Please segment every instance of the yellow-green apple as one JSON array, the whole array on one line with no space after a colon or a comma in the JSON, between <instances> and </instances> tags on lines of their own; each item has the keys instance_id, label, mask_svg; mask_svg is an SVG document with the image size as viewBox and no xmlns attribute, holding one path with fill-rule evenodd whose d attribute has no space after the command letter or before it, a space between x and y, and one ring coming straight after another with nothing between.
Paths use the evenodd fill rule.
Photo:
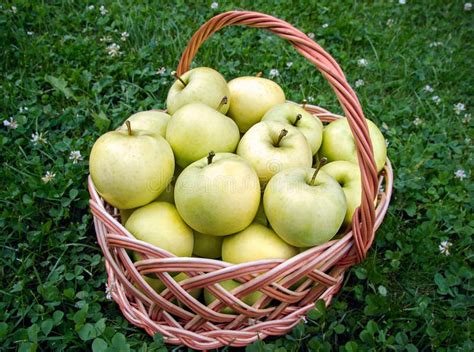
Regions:
<instances>
[{"instance_id":1,"label":"yellow-green apple","mask_svg":"<svg viewBox=\"0 0 474 352\"><path fill-rule=\"evenodd\" d=\"M241 298L241 301L248 305L252 305L261 297L262 293L258 291L249 294ZM231 291L240 286L241 284L234 280L226 280L219 283L226 291ZM204 288L204 300L207 305L211 304L216 298L211 292ZM226 314L230 314L235 313L233 309L229 307L225 307L220 310L221 312Z\"/></svg>"},{"instance_id":2,"label":"yellow-green apple","mask_svg":"<svg viewBox=\"0 0 474 352\"><path fill-rule=\"evenodd\" d=\"M273 177L267 185L264 194L264 209L270 224L274 231L284 240L291 245L299 247L310 247L324 243L331 239L338 231L345 217L347 206L344 192L338 183L330 176L323 171L319 171L319 167L315 170L311 168L295 168L282 171Z\"/></svg>"},{"instance_id":3,"label":"yellow-green apple","mask_svg":"<svg viewBox=\"0 0 474 352\"><path fill-rule=\"evenodd\" d=\"M273 106L263 117L261 121L278 121L295 126L306 138L310 146L313 156L319 150L322 141L323 125L321 121L315 116L314 116L298 105L291 102L287 102L285 103Z\"/></svg>"},{"instance_id":4,"label":"yellow-green apple","mask_svg":"<svg viewBox=\"0 0 474 352\"><path fill-rule=\"evenodd\" d=\"M348 225L352 222L352 218L356 208L360 206L361 200L362 190L360 170L358 165L348 161L333 161L323 166L321 170L325 172L336 180L341 186L346 198L347 204L347 210L344 221L344 225Z\"/></svg>"},{"instance_id":5,"label":"yellow-green apple","mask_svg":"<svg viewBox=\"0 0 474 352\"><path fill-rule=\"evenodd\" d=\"M145 111L136 113L130 116L126 121L130 121L135 129L139 130L143 130L152 135L156 136L160 136L165 138L166 134L166 128L169 121L171 117L166 113L161 111L155 110ZM127 130L127 126L125 122L119 129L122 130Z\"/></svg>"},{"instance_id":6,"label":"yellow-green apple","mask_svg":"<svg viewBox=\"0 0 474 352\"><path fill-rule=\"evenodd\" d=\"M304 135L295 127L288 124L277 121L262 121L253 126L242 138L237 148L237 154L249 162L256 171L263 186L270 180L272 176L282 170L297 167L311 167L312 163L312 154L311 149Z\"/></svg>"},{"instance_id":7,"label":"yellow-green apple","mask_svg":"<svg viewBox=\"0 0 474 352\"><path fill-rule=\"evenodd\" d=\"M206 156L212 150L215 152L234 152L236 148L240 138L238 127L233 120L204 104L200 103L192 103L184 106L174 113L167 127L166 138L173 150L178 165L184 168L193 162Z\"/></svg>"},{"instance_id":8,"label":"yellow-green apple","mask_svg":"<svg viewBox=\"0 0 474 352\"><path fill-rule=\"evenodd\" d=\"M231 102L228 114L238 125L240 132L245 132L255 124L259 122L267 111L275 105L280 104L285 102L285 94L278 84L268 79L253 76L237 77L230 81L228 85L230 92Z\"/></svg>"},{"instance_id":9,"label":"yellow-green apple","mask_svg":"<svg viewBox=\"0 0 474 352\"><path fill-rule=\"evenodd\" d=\"M224 114L228 111L230 103L230 92L226 81L222 75L214 69L206 67L199 67L186 72L177 79L171 87L168 93L166 104L168 113L172 115L179 109L187 104L200 102ZM222 103L225 96L227 99Z\"/></svg>"},{"instance_id":10,"label":"yellow-green apple","mask_svg":"<svg viewBox=\"0 0 474 352\"><path fill-rule=\"evenodd\" d=\"M145 205L158 197L170 182L173 175L175 165L173 152L167 141L160 136L153 136L141 130L134 130L132 124L128 121L128 129L112 131L101 136L95 143L91 151L89 163L90 173L96 189L101 196L110 204L119 209L129 209Z\"/></svg>"},{"instance_id":11,"label":"yellow-green apple","mask_svg":"<svg viewBox=\"0 0 474 352\"><path fill-rule=\"evenodd\" d=\"M175 200L176 206L184 221L196 231L206 234L218 236L223 236L243 230L251 223L257 212L260 200L260 187L257 175L247 161L237 155L230 153L216 153L210 152L208 156L189 165L179 176L175 185Z\"/></svg>"},{"instance_id":12,"label":"yellow-green apple","mask_svg":"<svg viewBox=\"0 0 474 352\"><path fill-rule=\"evenodd\" d=\"M194 234L194 244L193 255L199 256L199 257L215 259L221 257L221 253L222 243L224 237L218 236L208 235L195 231Z\"/></svg>"},{"instance_id":13,"label":"yellow-green apple","mask_svg":"<svg viewBox=\"0 0 474 352\"><path fill-rule=\"evenodd\" d=\"M298 249L290 245L284 241L272 230L258 223L252 223L251 225L239 233L225 237L222 246L222 260L230 263L237 264L264 259L288 259L299 253Z\"/></svg>"},{"instance_id":14,"label":"yellow-green apple","mask_svg":"<svg viewBox=\"0 0 474 352\"><path fill-rule=\"evenodd\" d=\"M345 160L358 164L358 161L355 141L346 118L341 118L332 122L324 128L323 137L323 141L320 150L320 154L328 159L328 161ZM385 165L387 153L386 144L384 137L376 125L368 119L366 119L368 126L369 133L372 143L377 171L381 171Z\"/></svg>"},{"instance_id":15,"label":"yellow-green apple","mask_svg":"<svg viewBox=\"0 0 474 352\"><path fill-rule=\"evenodd\" d=\"M151 244L167 251L179 257L188 257L192 255L194 238L192 229L183 221L174 205L166 202L154 202L133 211L126 223L125 227L138 239Z\"/></svg>"},{"instance_id":16,"label":"yellow-green apple","mask_svg":"<svg viewBox=\"0 0 474 352\"><path fill-rule=\"evenodd\" d=\"M257 213L253 222L255 222L261 224L265 226L268 226L268 221L265 214L263 204L263 194L262 196Z\"/></svg>"}]
</instances>

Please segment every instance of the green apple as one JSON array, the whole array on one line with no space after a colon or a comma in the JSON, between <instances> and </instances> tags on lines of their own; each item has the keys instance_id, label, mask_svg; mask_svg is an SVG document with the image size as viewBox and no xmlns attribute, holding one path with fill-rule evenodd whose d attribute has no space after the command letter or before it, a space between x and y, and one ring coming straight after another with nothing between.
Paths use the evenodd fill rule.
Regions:
<instances>
[{"instance_id":1,"label":"green apple","mask_svg":"<svg viewBox=\"0 0 474 352\"><path fill-rule=\"evenodd\" d=\"M321 170L325 172L336 180L341 186L346 198L347 204L347 210L344 221L344 225L348 225L352 222L352 218L356 208L360 206L361 202L362 192L361 177L360 170L358 165L348 161L333 161L323 166Z\"/></svg>"},{"instance_id":2,"label":"green apple","mask_svg":"<svg viewBox=\"0 0 474 352\"><path fill-rule=\"evenodd\" d=\"M295 126L306 138L311 148L312 154L316 154L320 147L322 142L323 126L322 122L315 116L308 112L297 104L290 102L285 103L273 106L263 117L261 121L278 121Z\"/></svg>"},{"instance_id":3,"label":"green apple","mask_svg":"<svg viewBox=\"0 0 474 352\"><path fill-rule=\"evenodd\" d=\"M133 211L126 223L125 227L138 239L151 244L167 251L179 257L188 257L192 256L194 238L192 229L183 221L174 205L166 202L154 202Z\"/></svg>"},{"instance_id":4,"label":"green apple","mask_svg":"<svg viewBox=\"0 0 474 352\"><path fill-rule=\"evenodd\" d=\"M158 197L155 201L167 202L173 204L174 204L174 187L172 183L170 183L165 189Z\"/></svg>"},{"instance_id":5,"label":"green apple","mask_svg":"<svg viewBox=\"0 0 474 352\"><path fill-rule=\"evenodd\" d=\"M237 77L230 81L228 85L230 92L231 103L228 114L237 124L241 132L245 132L255 124L259 122L267 111L274 106L285 102L286 98L284 92L278 84L268 79L254 76Z\"/></svg>"},{"instance_id":6,"label":"green apple","mask_svg":"<svg viewBox=\"0 0 474 352\"><path fill-rule=\"evenodd\" d=\"M170 182L174 172L174 156L171 148L166 140L160 136L153 136L141 130L134 130L132 124L128 121L128 130L119 130L106 133L97 140L92 148L89 161L90 173L96 189L101 196L111 205L120 209L129 209L145 205L158 197Z\"/></svg>"},{"instance_id":7,"label":"green apple","mask_svg":"<svg viewBox=\"0 0 474 352\"><path fill-rule=\"evenodd\" d=\"M175 199L176 207L186 223L196 231L206 234L218 236L223 236L243 230L251 223L257 212L260 200L260 188L257 174L245 160L237 155L229 153L211 153L209 156L195 162L186 168L177 179L175 186Z\"/></svg>"},{"instance_id":8,"label":"green apple","mask_svg":"<svg viewBox=\"0 0 474 352\"><path fill-rule=\"evenodd\" d=\"M199 67L186 72L176 80L169 90L166 103L168 113L172 115L179 109L187 104L200 102L224 114L228 111L230 103L230 92L226 81L222 75L214 69L206 67ZM225 96L227 98L225 103L221 104Z\"/></svg>"},{"instance_id":9,"label":"green apple","mask_svg":"<svg viewBox=\"0 0 474 352\"><path fill-rule=\"evenodd\" d=\"M252 223L251 225L239 233L225 237L222 246L222 260L230 263L237 264L264 259L288 259L299 253L298 249L290 245L284 241L272 230L258 223Z\"/></svg>"},{"instance_id":10,"label":"green apple","mask_svg":"<svg viewBox=\"0 0 474 352\"><path fill-rule=\"evenodd\" d=\"M221 257L221 253L222 243L224 237L218 236L208 235L195 231L194 234L194 244L193 255L199 256L199 257L215 259Z\"/></svg>"},{"instance_id":11,"label":"green apple","mask_svg":"<svg viewBox=\"0 0 474 352\"><path fill-rule=\"evenodd\" d=\"M320 154L328 159L328 161L345 160L358 164L358 161L355 141L346 118L341 118L332 122L324 128L323 137L323 141L320 150ZM375 124L368 119L366 119L372 144L377 171L381 171L385 165L387 154L386 144L385 139L381 132Z\"/></svg>"},{"instance_id":12,"label":"green apple","mask_svg":"<svg viewBox=\"0 0 474 352\"><path fill-rule=\"evenodd\" d=\"M257 292L251 293L241 298L244 303L251 306L261 297L262 293L258 291ZM231 291L235 289L241 285L240 283L234 280L227 280L219 283L226 291ZM204 300L207 305L211 304L216 298L213 294L206 289L204 289ZM233 309L229 307L224 307L226 308L222 308L220 312L227 314L235 313Z\"/></svg>"},{"instance_id":13,"label":"green apple","mask_svg":"<svg viewBox=\"0 0 474 352\"><path fill-rule=\"evenodd\" d=\"M171 117L166 113L161 111L155 110L150 110L136 113L130 116L126 121L130 121L134 128L138 130L143 130L151 135L156 136L160 136L165 138L166 134L166 128L169 121ZM118 129L126 131L127 129L126 122Z\"/></svg>"},{"instance_id":14,"label":"green apple","mask_svg":"<svg viewBox=\"0 0 474 352\"><path fill-rule=\"evenodd\" d=\"M200 103L192 103L184 106L174 113L171 120L167 126L166 137L172 148L178 165L184 168L193 162L206 156L211 150L215 152L234 152L236 148L240 138L238 127L233 120L204 104Z\"/></svg>"},{"instance_id":15,"label":"green apple","mask_svg":"<svg viewBox=\"0 0 474 352\"><path fill-rule=\"evenodd\" d=\"M312 163L312 154L311 149L304 135L295 127L288 124L276 121L262 121L253 126L242 138L237 148L237 154L249 162L256 171L262 185L266 184L272 177L280 171L290 168L299 167L311 167Z\"/></svg>"},{"instance_id":16,"label":"green apple","mask_svg":"<svg viewBox=\"0 0 474 352\"><path fill-rule=\"evenodd\" d=\"M120 215L121 224L124 225L130 216L136 209L137 208L133 208L129 209L119 209Z\"/></svg>"},{"instance_id":17,"label":"green apple","mask_svg":"<svg viewBox=\"0 0 474 352\"><path fill-rule=\"evenodd\" d=\"M267 185L264 194L264 209L270 224L274 231L286 242L297 247L309 247L325 243L337 233L345 217L347 206L344 192L338 183L330 176L323 171L315 170L311 168L295 168L282 171L273 177Z\"/></svg>"}]
</instances>

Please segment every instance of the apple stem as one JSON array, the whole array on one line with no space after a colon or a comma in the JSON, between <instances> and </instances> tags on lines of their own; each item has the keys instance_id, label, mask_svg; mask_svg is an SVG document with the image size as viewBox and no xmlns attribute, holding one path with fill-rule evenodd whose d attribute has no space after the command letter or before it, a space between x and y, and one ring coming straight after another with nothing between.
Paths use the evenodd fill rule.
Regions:
<instances>
[{"instance_id":1,"label":"apple stem","mask_svg":"<svg viewBox=\"0 0 474 352\"><path fill-rule=\"evenodd\" d=\"M215 155L214 151L212 151L208 153L207 159L208 165L212 163L212 159L213 159Z\"/></svg>"},{"instance_id":2,"label":"apple stem","mask_svg":"<svg viewBox=\"0 0 474 352\"><path fill-rule=\"evenodd\" d=\"M302 101L302 108L305 109L306 107L307 101L308 100L304 99Z\"/></svg>"},{"instance_id":3,"label":"apple stem","mask_svg":"<svg viewBox=\"0 0 474 352\"><path fill-rule=\"evenodd\" d=\"M224 96L218 106L216 110L219 110L222 106L227 104L228 103L228 99L227 96Z\"/></svg>"},{"instance_id":4,"label":"apple stem","mask_svg":"<svg viewBox=\"0 0 474 352\"><path fill-rule=\"evenodd\" d=\"M187 85L177 73L176 71L173 71L172 75L183 84L184 87L188 86Z\"/></svg>"},{"instance_id":5,"label":"apple stem","mask_svg":"<svg viewBox=\"0 0 474 352\"><path fill-rule=\"evenodd\" d=\"M262 77L263 73L262 71L261 71L257 73L256 76L257 77Z\"/></svg>"},{"instance_id":6,"label":"apple stem","mask_svg":"<svg viewBox=\"0 0 474 352\"><path fill-rule=\"evenodd\" d=\"M128 135L132 135L131 122L128 120L125 122L127 127L128 133Z\"/></svg>"},{"instance_id":7,"label":"apple stem","mask_svg":"<svg viewBox=\"0 0 474 352\"><path fill-rule=\"evenodd\" d=\"M302 119L303 116L301 114L297 114L295 122L293 124L295 127L296 125L300 119Z\"/></svg>"},{"instance_id":8,"label":"apple stem","mask_svg":"<svg viewBox=\"0 0 474 352\"><path fill-rule=\"evenodd\" d=\"M278 147L280 143L284 136L285 137L288 133L289 132L285 129L282 129L278 138L276 145Z\"/></svg>"},{"instance_id":9,"label":"apple stem","mask_svg":"<svg viewBox=\"0 0 474 352\"><path fill-rule=\"evenodd\" d=\"M324 164L326 164L328 158L325 157L321 158L311 179L310 185L314 185L315 180L318 173Z\"/></svg>"}]
</instances>

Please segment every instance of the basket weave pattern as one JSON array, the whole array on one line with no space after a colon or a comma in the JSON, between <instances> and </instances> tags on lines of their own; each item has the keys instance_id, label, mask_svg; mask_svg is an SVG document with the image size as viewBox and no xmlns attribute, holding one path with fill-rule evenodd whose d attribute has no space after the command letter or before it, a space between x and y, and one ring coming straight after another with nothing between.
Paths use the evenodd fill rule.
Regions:
<instances>
[{"instance_id":1,"label":"basket weave pattern","mask_svg":"<svg viewBox=\"0 0 474 352\"><path fill-rule=\"evenodd\" d=\"M179 75L187 71L198 49L205 40L223 27L234 25L243 25L266 29L287 40L299 52L317 67L332 87L348 120L355 139L362 181L362 201L353 218L352 229L340 238L310 249L288 260L262 260L255 262L234 265L221 261L202 258L179 258L166 251L136 239L120 224L118 211L106 203L98 194L89 176L90 207L93 214L98 243L104 253L110 293L124 315L132 324L144 328L150 335L161 333L168 344L183 344L198 350L217 348L223 346L244 346L267 336L285 334L295 326L319 298L329 304L334 294L340 289L345 271L352 265L363 260L374 239L375 230L379 227L387 210L391 196L393 175L389 160L378 177L367 126L359 101L347 82L341 69L332 57L303 33L284 21L262 13L243 11L231 11L214 17L200 28L191 39L181 58L177 71ZM208 306L193 297L189 292L197 288L207 288L217 299ZM306 104L304 108L325 122L341 117L322 108ZM142 275L158 278L167 286L159 295L143 280ZM217 283L230 279L243 283L229 293ZM250 306L242 301L242 297L257 291L263 293L254 305ZM171 272L184 272L190 277L178 283L170 276ZM126 251L134 251L141 254L142 260L133 262ZM222 313L222 307L231 307L234 313Z\"/></svg>"}]
</instances>

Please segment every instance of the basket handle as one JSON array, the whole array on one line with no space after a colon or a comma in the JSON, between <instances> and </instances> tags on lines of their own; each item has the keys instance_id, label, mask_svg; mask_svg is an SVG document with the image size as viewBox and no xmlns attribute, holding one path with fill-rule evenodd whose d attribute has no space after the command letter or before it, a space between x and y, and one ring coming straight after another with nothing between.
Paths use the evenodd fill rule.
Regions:
<instances>
[{"instance_id":1,"label":"basket handle","mask_svg":"<svg viewBox=\"0 0 474 352\"><path fill-rule=\"evenodd\" d=\"M356 253L353 262L360 261L364 258L374 239L375 206L374 202L378 189L377 171L374 159L372 145L367 126L361 106L355 93L349 85L341 69L335 60L321 47L302 32L285 21L263 13L248 11L231 11L217 15L201 26L197 32L193 35L181 57L177 70L178 76L189 70L192 61L203 42L213 34L224 27L235 25L245 25L251 27L266 29L289 42L295 47L297 51L314 64L330 84L336 95L347 118L355 140L362 181L362 196L361 205L355 212L352 224Z\"/></svg>"}]
</instances>

